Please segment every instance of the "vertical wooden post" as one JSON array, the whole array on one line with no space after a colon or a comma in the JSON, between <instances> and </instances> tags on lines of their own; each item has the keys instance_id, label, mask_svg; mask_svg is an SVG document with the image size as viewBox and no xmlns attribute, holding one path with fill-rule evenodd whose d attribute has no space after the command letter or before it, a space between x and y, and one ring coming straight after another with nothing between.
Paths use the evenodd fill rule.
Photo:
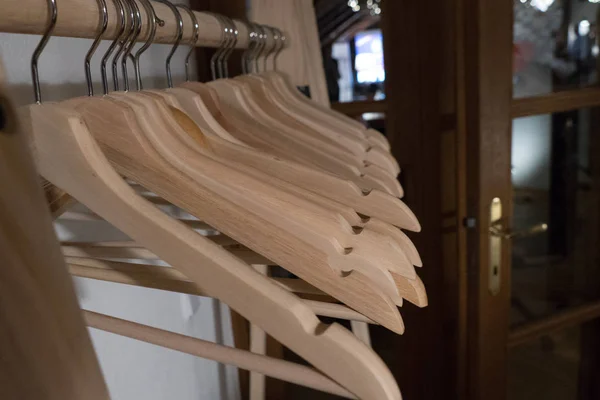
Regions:
<instances>
[{"instance_id":1,"label":"vertical wooden post","mask_svg":"<svg viewBox=\"0 0 600 400\"><path fill-rule=\"evenodd\" d=\"M469 296L468 301L468 366L467 399L506 400L506 389L507 341L509 325L510 290L510 241L503 241L501 252L502 262L499 266L500 288L499 293L492 293L489 288L490 274L494 273L490 268L489 244L490 206L496 196L501 199L503 216L512 216L511 149L512 56L513 52L512 17L513 3L509 1L483 0L461 0L461 8L464 15L464 24L460 27L464 48L463 56L464 72L464 123L466 138L467 214L471 223L467 231Z\"/></svg>"},{"instance_id":2,"label":"vertical wooden post","mask_svg":"<svg viewBox=\"0 0 600 400\"><path fill-rule=\"evenodd\" d=\"M86 328L79 307L71 279L67 272L57 239L52 228L52 221L34 165L23 136L18 127L16 117L0 88L0 187L0 247L0 397L4 399L88 400L108 400L109 396Z\"/></svg>"},{"instance_id":3,"label":"vertical wooden post","mask_svg":"<svg viewBox=\"0 0 600 400\"><path fill-rule=\"evenodd\" d=\"M388 364L399 382L404 397L410 399L428 399L453 398L455 378L448 372L457 370L448 354L454 346L452 338L455 334L456 322L446 321L444 274L442 251L442 189L441 142L443 50L448 37L442 34L444 5L446 0L427 1L395 0L383 0L381 6L386 72L386 92L388 107L386 118L386 132L391 143L393 154L398 160L402 169L401 180L406 192L405 200L420 220L423 232L410 236L423 258L424 268L419 270L419 274L424 282L429 296L429 307L418 310L407 305L401 309L407 328L403 337L387 337L380 329L372 328L373 345ZM381 349L384 343L394 349L393 355ZM440 380L434 385L426 384L429 376Z\"/></svg>"}]
</instances>

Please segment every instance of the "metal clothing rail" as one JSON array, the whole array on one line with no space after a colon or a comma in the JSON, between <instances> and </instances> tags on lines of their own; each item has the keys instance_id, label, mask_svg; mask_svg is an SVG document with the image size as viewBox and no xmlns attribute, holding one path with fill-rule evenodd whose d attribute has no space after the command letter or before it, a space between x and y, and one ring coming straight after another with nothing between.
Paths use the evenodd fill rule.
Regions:
<instances>
[{"instance_id":1,"label":"metal clothing rail","mask_svg":"<svg viewBox=\"0 0 600 400\"><path fill-rule=\"evenodd\" d=\"M57 22L52 36L87 38L94 38L97 34L99 29L101 12L97 0L57 0ZM0 5L0 32L27 34L43 34L50 18L46 0L1 0ZM199 39L195 45L199 47L219 47L222 41L223 31L218 19L209 13L195 12L199 25ZM160 43L171 44L175 42L177 26L176 19L169 7L161 3L151 2L157 16L165 21L164 26L157 25L154 43ZM102 39L114 39L118 31L119 25L119 15L113 0L106 0L108 12L108 27ZM236 26L239 33L236 48L245 49L249 44L249 36L247 27L244 22L234 20ZM182 44L191 43L193 36L193 24L189 15L185 12L181 12L184 26ZM146 12L140 0L135 0L139 7L144 23L140 34L137 40L141 42L146 40L150 31ZM268 38L267 45L272 45L272 38Z\"/></svg>"}]
</instances>

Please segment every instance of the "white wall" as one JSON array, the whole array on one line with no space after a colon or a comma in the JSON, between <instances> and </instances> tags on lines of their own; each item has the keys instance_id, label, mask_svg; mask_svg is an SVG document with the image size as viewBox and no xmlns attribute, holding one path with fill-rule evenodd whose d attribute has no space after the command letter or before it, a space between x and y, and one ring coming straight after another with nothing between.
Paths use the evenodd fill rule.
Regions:
<instances>
[{"instance_id":1,"label":"white wall","mask_svg":"<svg viewBox=\"0 0 600 400\"><path fill-rule=\"evenodd\" d=\"M162 400L167 399L190 400L239 399L236 369L230 367L226 368L216 363L92 329L92 339L113 400ZM76 283L81 304L83 308L173 331L231 345L233 341L228 309L211 299L83 279L77 279ZM84 67L84 56L92 41L85 39L51 38L39 61L43 101L54 101L86 94ZM31 55L39 40L38 36L0 34L0 55L5 66L9 90L18 105L34 102L29 68ZM124 240L125 236L104 222L60 223L56 228L61 240L93 241L98 240ZM166 86L164 60L171 47L164 45L153 45L142 57L142 74L146 88ZM182 47L172 61L174 84L183 81L184 72L183 61L187 48ZM96 94L101 94L99 60L109 43L103 42L92 61Z\"/></svg>"}]
</instances>

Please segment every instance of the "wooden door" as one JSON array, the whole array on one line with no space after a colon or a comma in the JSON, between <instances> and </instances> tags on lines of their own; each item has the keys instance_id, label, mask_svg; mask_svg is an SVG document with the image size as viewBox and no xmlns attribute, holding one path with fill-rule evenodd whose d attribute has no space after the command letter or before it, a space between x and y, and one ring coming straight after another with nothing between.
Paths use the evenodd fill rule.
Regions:
<instances>
[{"instance_id":1,"label":"wooden door","mask_svg":"<svg viewBox=\"0 0 600 400\"><path fill-rule=\"evenodd\" d=\"M591 0L461 0L457 15L458 37L458 121L462 136L466 205L463 218L467 259L466 392L469 399L503 400L532 399L600 399L600 353L600 252L600 89L596 85L598 78L598 45L596 23L600 5Z\"/></svg>"}]
</instances>

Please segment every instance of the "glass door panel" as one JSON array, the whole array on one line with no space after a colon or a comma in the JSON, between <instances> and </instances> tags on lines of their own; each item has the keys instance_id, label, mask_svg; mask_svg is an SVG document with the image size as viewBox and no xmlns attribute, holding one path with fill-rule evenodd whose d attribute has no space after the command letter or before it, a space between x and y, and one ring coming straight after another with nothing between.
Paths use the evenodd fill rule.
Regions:
<instances>
[{"instance_id":1,"label":"glass door panel","mask_svg":"<svg viewBox=\"0 0 600 400\"><path fill-rule=\"evenodd\" d=\"M600 240L599 210L600 206L600 181L593 171L600 149L600 141L597 134L600 109L594 108L514 119L512 133L512 157L511 168L514 204L512 223L513 230L519 233L512 240L512 257L511 326L525 324L581 304L600 298L600 291L596 290L600 281L598 251Z\"/></svg>"}]
</instances>

